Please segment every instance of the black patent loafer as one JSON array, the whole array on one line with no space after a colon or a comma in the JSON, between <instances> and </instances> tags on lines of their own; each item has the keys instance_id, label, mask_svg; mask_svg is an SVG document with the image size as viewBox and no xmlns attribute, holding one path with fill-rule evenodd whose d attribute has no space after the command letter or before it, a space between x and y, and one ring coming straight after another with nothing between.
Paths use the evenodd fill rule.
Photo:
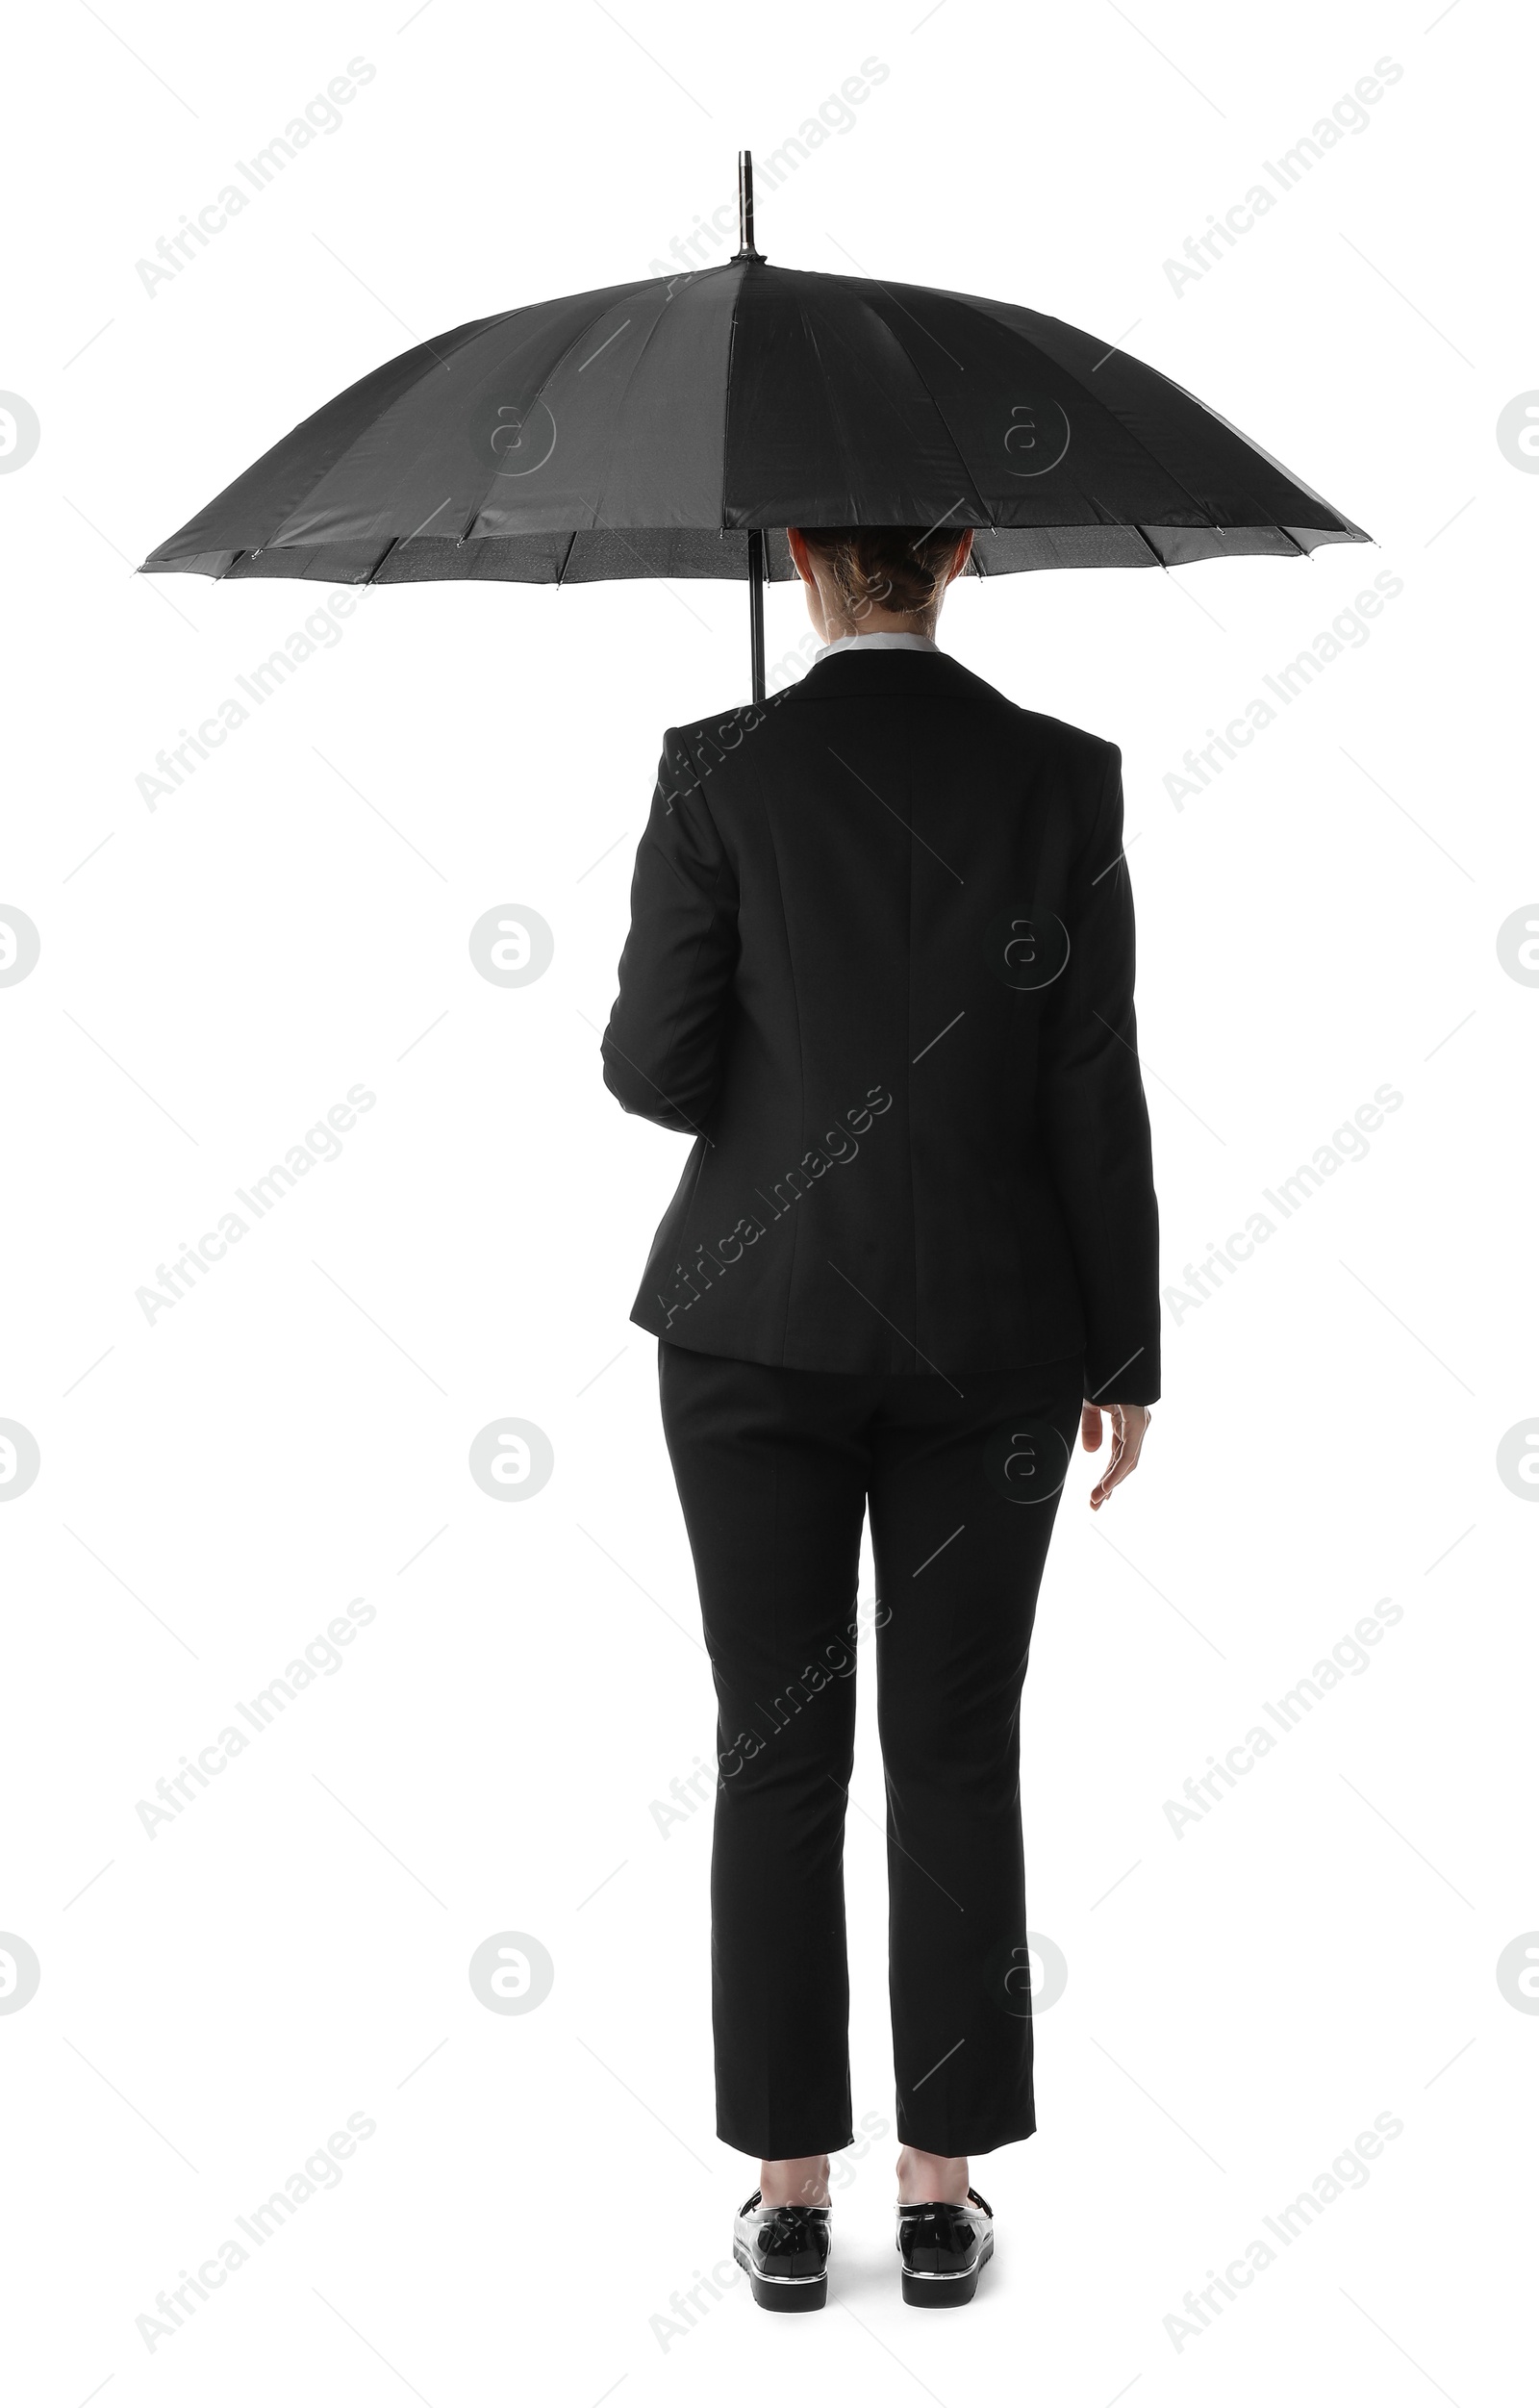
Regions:
<instances>
[{"instance_id":1,"label":"black patent loafer","mask_svg":"<svg viewBox=\"0 0 1539 2408\"><path fill-rule=\"evenodd\" d=\"M970 2189L965 2205L939 2202L897 2205L897 2244L902 2264L902 2294L905 2303L925 2308L954 2307L971 2302L976 2292L980 2270L994 2253L993 2211L976 2192Z\"/></svg>"},{"instance_id":2,"label":"black patent loafer","mask_svg":"<svg viewBox=\"0 0 1539 2408\"><path fill-rule=\"evenodd\" d=\"M756 2304L777 2312L799 2312L822 2308L827 2297L827 2269L831 2243L830 2209L792 2206L766 2210L756 2190L735 2218L733 2253L736 2262L747 2271Z\"/></svg>"}]
</instances>

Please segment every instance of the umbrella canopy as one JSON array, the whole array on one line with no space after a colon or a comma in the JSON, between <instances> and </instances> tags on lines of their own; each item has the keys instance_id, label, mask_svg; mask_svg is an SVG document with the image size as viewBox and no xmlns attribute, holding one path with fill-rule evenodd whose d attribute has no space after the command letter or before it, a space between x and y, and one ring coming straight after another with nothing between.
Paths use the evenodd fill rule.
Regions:
<instances>
[{"instance_id":1,"label":"umbrella canopy","mask_svg":"<svg viewBox=\"0 0 1539 2408\"><path fill-rule=\"evenodd\" d=\"M786 527L875 524L975 528L971 570L985 576L1034 569L1171 566L1243 553L1299 555L1325 544L1371 539L1198 399L1112 344L1009 301L770 266L753 246L751 164L743 156L743 247L730 263L695 273L626 283L478 318L390 361L308 418L148 557L145 570L386 584L442 578L560 583L631 577L751 579L792 577Z\"/></svg>"}]
</instances>

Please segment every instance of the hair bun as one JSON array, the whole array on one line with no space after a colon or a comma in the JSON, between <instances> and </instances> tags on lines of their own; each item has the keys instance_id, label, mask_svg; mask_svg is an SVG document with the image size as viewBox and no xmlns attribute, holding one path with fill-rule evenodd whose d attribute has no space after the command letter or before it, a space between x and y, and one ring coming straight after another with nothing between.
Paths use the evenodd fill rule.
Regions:
<instances>
[{"instance_id":1,"label":"hair bun","mask_svg":"<svg viewBox=\"0 0 1539 2408\"><path fill-rule=\"evenodd\" d=\"M963 530L909 527L837 527L800 530L808 545L829 569L845 615L856 626L874 607L898 615L933 618Z\"/></svg>"}]
</instances>

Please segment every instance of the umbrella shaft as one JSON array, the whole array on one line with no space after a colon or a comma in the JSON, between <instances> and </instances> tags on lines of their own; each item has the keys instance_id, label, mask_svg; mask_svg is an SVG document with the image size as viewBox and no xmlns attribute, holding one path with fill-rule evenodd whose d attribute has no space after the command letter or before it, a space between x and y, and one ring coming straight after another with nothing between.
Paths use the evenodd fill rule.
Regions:
<instances>
[{"instance_id":1,"label":"umbrella shaft","mask_svg":"<svg viewBox=\"0 0 1539 2408\"><path fill-rule=\"evenodd\" d=\"M754 702L763 702L766 693L764 606L765 571L765 538L762 529L749 529L747 535L749 605L752 697Z\"/></svg>"},{"instance_id":2,"label":"umbrella shaft","mask_svg":"<svg viewBox=\"0 0 1539 2408\"><path fill-rule=\"evenodd\" d=\"M739 155L738 179L740 224L740 256L753 255L754 249L752 160L750 150L742 149Z\"/></svg>"}]
</instances>

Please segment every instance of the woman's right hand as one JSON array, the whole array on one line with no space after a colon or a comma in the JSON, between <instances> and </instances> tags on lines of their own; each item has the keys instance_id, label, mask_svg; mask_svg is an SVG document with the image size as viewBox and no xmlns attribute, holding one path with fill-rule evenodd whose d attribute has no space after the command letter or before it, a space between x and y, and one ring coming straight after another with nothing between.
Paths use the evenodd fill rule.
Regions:
<instances>
[{"instance_id":1,"label":"woman's right hand","mask_svg":"<svg viewBox=\"0 0 1539 2408\"><path fill-rule=\"evenodd\" d=\"M1090 1492L1091 1510L1098 1510L1116 1487L1137 1467L1144 1439L1151 1418L1150 1407L1114 1404L1104 1408L1111 1421L1112 1451L1106 1469ZM1086 1400L1082 1409L1081 1437L1085 1452L1098 1453L1103 1439L1102 1407Z\"/></svg>"}]
</instances>

